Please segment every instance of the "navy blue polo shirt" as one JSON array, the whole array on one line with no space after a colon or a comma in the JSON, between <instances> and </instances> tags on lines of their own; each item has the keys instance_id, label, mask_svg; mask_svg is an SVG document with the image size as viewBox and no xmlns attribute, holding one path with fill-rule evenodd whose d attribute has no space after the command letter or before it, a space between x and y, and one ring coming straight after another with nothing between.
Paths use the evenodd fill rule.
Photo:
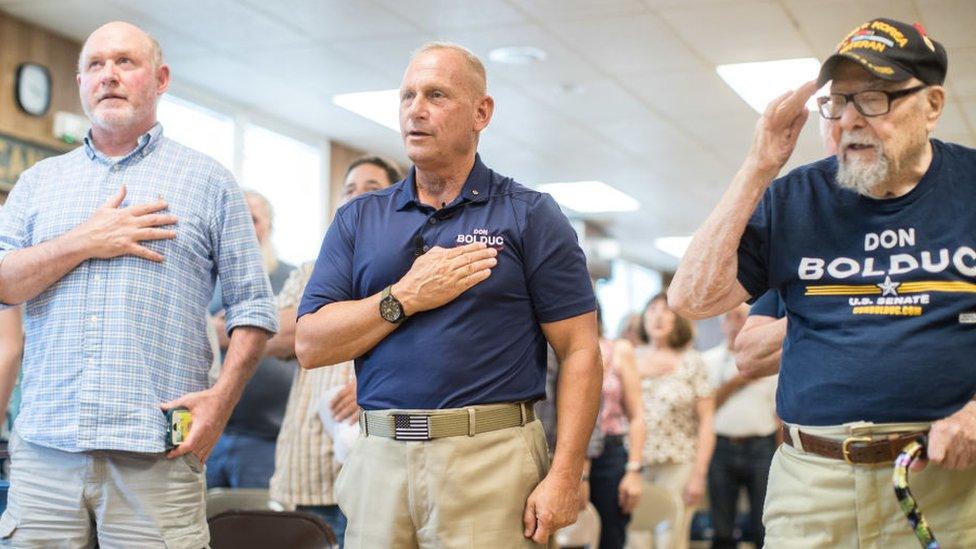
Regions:
<instances>
[{"instance_id":1,"label":"navy blue polo shirt","mask_svg":"<svg viewBox=\"0 0 976 549\"><path fill-rule=\"evenodd\" d=\"M937 420L956 412L976 394L976 239L976 150L931 139L933 158L927 171L910 193L892 199L872 199L836 185L837 162L835 156L797 168L771 185L752 216L740 242L738 254L738 280L753 297L775 288L785 305L788 321L778 384L777 410L785 422L803 425L837 425L853 421L904 422Z\"/></svg>"},{"instance_id":2,"label":"navy blue polo shirt","mask_svg":"<svg viewBox=\"0 0 976 549\"><path fill-rule=\"evenodd\" d=\"M552 197L528 188L489 169L477 158L458 198L439 210L418 202L413 168L406 179L386 189L358 197L339 209L325 237L320 254L298 310L299 317L314 312L329 303L362 299L377 293L402 278L414 263L417 252L436 246L448 248L480 240L500 250L491 276L442 307L413 315L365 355L356 359L358 402L363 409L437 409L545 398L546 342L539 324L560 321L595 310L595 297L576 234Z\"/></svg>"}]
</instances>

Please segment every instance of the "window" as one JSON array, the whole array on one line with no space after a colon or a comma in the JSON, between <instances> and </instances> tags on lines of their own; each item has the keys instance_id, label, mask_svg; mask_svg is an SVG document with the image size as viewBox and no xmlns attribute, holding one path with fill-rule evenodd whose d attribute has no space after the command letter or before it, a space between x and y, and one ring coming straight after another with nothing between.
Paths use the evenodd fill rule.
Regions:
<instances>
[{"instance_id":1,"label":"window","mask_svg":"<svg viewBox=\"0 0 976 549\"><path fill-rule=\"evenodd\" d=\"M182 144L202 152L214 158L232 172L234 168L234 139L235 129L233 119L229 116L218 113L179 98L164 94L158 106L157 116L164 129L164 135Z\"/></svg>"},{"instance_id":2,"label":"window","mask_svg":"<svg viewBox=\"0 0 976 549\"><path fill-rule=\"evenodd\" d=\"M321 171L322 155L318 147L256 125L239 122L232 115L215 111L178 97L166 94L160 101L157 114L167 137L209 155L233 172L240 187L257 191L268 198L275 213L272 241L280 259L296 265L316 258L321 244L328 207Z\"/></svg>"},{"instance_id":3,"label":"window","mask_svg":"<svg viewBox=\"0 0 976 549\"><path fill-rule=\"evenodd\" d=\"M661 291L662 285L660 273L651 269L623 260L614 260L612 268L612 274L609 279L598 281L596 288L596 293L602 308L604 333L610 337L618 337L622 321L632 312L641 312L649 299Z\"/></svg>"},{"instance_id":4,"label":"window","mask_svg":"<svg viewBox=\"0 0 976 549\"><path fill-rule=\"evenodd\" d=\"M324 222L327 206L322 190L321 177L321 156L318 148L256 125L246 125L243 134L243 158L241 180L242 188L255 190L267 197L275 211L272 240L279 257L283 260L296 265L316 258L322 241Z\"/></svg>"}]
</instances>

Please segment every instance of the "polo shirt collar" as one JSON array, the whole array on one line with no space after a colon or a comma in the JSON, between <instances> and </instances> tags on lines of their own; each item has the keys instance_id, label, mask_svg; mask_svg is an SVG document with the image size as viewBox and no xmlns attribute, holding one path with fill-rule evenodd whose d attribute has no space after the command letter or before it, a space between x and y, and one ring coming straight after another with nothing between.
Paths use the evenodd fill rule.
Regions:
<instances>
[{"instance_id":1,"label":"polo shirt collar","mask_svg":"<svg viewBox=\"0 0 976 549\"><path fill-rule=\"evenodd\" d=\"M467 202L478 203L487 201L491 191L491 170L481 162L480 155L476 153L474 164L459 195L448 207ZM415 167L411 167L407 176L403 182L396 204L396 210L401 211L412 205L416 207L424 206L419 200L417 196L415 177Z\"/></svg>"},{"instance_id":2,"label":"polo shirt collar","mask_svg":"<svg viewBox=\"0 0 976 549\"><path fill-rule=\"evenodd\" d=\"M123 157L120 161L136 155L144 157L156 147L162 136L162 125L157 121L149 130L138 138L136 147L129 153ZM98 159L104 163L113 163L113 160L97 149L94 144L91 131L90 129L84 139L84 147L86 155L92 160Z\"/></svg>"}]
</instances>

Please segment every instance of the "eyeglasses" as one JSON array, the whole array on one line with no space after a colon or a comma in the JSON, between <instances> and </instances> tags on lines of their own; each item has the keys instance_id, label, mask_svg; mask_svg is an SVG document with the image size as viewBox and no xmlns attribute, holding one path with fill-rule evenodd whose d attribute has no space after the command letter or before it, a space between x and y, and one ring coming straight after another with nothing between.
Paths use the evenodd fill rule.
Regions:
<instances>
[{"instance_id":1,"label":"eyeglasses","mask_svg":"<svg viewBox=\"0 0 976 549\"><path fill-rule=\"evenodd\" d=\"M923 84L915 87L895 91L875 90L867 90L851 94L833 93L817 99L820 115L829 120L836 120L841 118L848 103L853 102L854 106L859 113L866 117L880 116L888 113L891 108L891 102L919 91L929 86Z\"/></svg>"}]
</instances>

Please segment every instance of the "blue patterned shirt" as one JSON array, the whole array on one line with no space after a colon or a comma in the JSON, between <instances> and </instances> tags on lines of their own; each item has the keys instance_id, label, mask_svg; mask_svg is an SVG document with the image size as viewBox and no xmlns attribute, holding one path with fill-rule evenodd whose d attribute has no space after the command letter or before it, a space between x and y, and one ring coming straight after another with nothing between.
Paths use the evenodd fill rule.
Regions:
<instances>
[{"instance_id":1,"label":"blue patterned shirt","mask_svg":"<svg viewBox=\"0 0 976 549\"><path fill-rule=\"evenodd\" d=\"M274 333L277 329L277 313L268 278L264 271L249 211L232 175L211 158L163 137L160 124L139 139L136 149L122 158L109 158L95 149L91 140L72 152L42 161L22 174L0 215L0 260L13 251L54 239L87 220L124 183L128 191L122 207L166 199L169 212L178 217L175 239L142 243L165 256L162 264L131 256L85 261L25 305L25 343L21 413L15 427L20 437L35 444L67 451L101 449L140 452L163 452L166 420L158 405L190 392L206 389L212 356L206 333L206 312L217 276L222 284L228 331L238 326L255 326Z\"/></svg>"}]
</instances>

